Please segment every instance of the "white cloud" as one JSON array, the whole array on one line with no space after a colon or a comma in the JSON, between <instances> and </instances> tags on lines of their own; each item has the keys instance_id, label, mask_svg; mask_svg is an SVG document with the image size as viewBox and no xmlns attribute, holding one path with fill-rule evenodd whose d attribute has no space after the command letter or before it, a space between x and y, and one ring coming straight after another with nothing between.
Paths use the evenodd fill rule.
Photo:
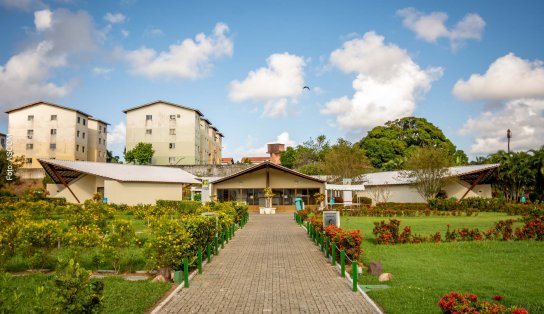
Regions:
<instances>
[{"instance_id":1,"label":"white cloud","mask_svg":"<svg viewBox=\"0 0 544 314\"><path fill-rule=\"evenodd\" d=\"M92 20L89 15L83 12L73 13L66 10L60 9L52 12L40 11L35 15L36 32L33 36L33 40L27 45L25 49L10 57L4 65L0 65L0 103L9 106L39 99L57 98L64 96L70 91L72 86L71 82L63 83L53 82L54 71L70 65L69 61L71 56L94 49L97 33L92 24Z\"/></svg>"},{"instance_id":2,"label":"white cloud","mask_svg":"<svg viewBox=\"0 0 544 314\"><path fill-rule=\"evenodd\" d=\"M143 36L146 37L160 37L164 35L164 32L160 29L156 27L147 27L144 32Z\"/></svg>"},{"instance_id":3,"label":"white cloud","mask_svg":"<svg viewBox=\"0 0 544 314\"><path fill-rule=\"evenodd\" d=\"M224 56L231 56L233 52L233 44L231 38L226 36L229 30L228 26L223 23L217 23L211 35L207 36L202 33L196 35L195 40L191 39L185 39L181 43L171 45L168 50L159 53L153 49L144 47L131 51L118 51L118 55L127 60L130 64L132 73L150 78L163 77L171 77L195 79L199 78L208 74L212 67L212 60L220 58Z\"/></svg>"},{"instance_id":4,"label":"white cloud","mask_svg":"<svg viewBox=\"0 0 544 314\"><path fill-rule=\"evenodd\" d=\"M296 103L297 99L301 94L304 83L304 72L305 62L302 57L286 53L282 54L273 54L266 59L267 67L262 67L254 71L249 72L246 78L241 81L236 80L231 82L229 86L229 98L236 102L249 101L264 102L264 115L273 117L286 116L289 104Z\"/></svg>"},{"instance_id":5,"label":"white cloud","mask_svg":"<svg viewBox=\"0 0 544 314\"><path fill-rule=\"evenodd\" d=\"M13 8L21 10L28 11L39 8L43 8L46 6L45 5L42 1L38 0L0 0L0 5L9 8Z\"/></svg>"},{"instance_id":6,"label":"white cloud","mask_svg":"<svg viewBox=\"0 0 544 314\"><path fill-rule=\"evenodd\" d=\"M118 13L114 14L110 12L109 12L104 16L104 20L108 21L109 23L114 24L122 23L126 21L126 16L120 13Z\"/></svg>"},{"instance_id":7,"label":"white cloud","mask_svg":"<svg viewBox=\"0 0 544 314\"><path fill-rule=\"evenodd\" d=\"M465 40L473 39L474 40L480 40L481 36L486 24L484 20L478 14L470 13L464 16L462 20L457 23L453 28L449 29L445 24L448 18L447 14L443 12L433 12L428 14L418 11L413 8L406 8L397 11L397 15L402 17L404 26L413 31L419 39L429 42L435 42L440 38L449 38L453 50L464 44Z\"/></svg>"},{"instance_id":8,"label":"white cloud","mask_svg":"<svg viewBox=\"0 0 544 314\"><path fill-rule=\"evenodd\" d=\"M543 145L542 139L544 136L544 99L521 99L507 102L504 107L498 110L483 112L478 118L469 118L459 133L465 136L470 135L473 140L470 151L476 154L486 154L507 149L507 145L506 132L508 128L512 131L511 150L521 150L536 149Z\"/></svg>"},{"instance_id":9,"label":"white cloud","mask_svg":"<svg viewBox=\"0 0 544 314\"><path fill-rule=\"evenodd\" d=\"M506 100L522 98L544 98L544 64L541 60L531 61L522 59L511 53L497 59L492 63L485 74L473 74L467 81L461 80L457 81L453 89L453 95L460 99L465 101L486 100Z\"/></svg>"},{"instance_id":10,"label":"white cloud","mask_svg":"<svg viewBox=\"0 0 544 314\"><path fill-rule=\"evenodd\" d=\"M126 124L122 121L110 128L108 132L107 139L107 149L113 151L114 155L123 156L123 152L125 147L126 129Z\"/></svg>"},{"instance_id":11,"label":"white cloud","mask_svg":"<svg viewBox=\"0 0 544 314\"><path fill-rule=\"evenodd\" d=\"M95 67L94 67L92 71L94 75L106 75L110 73L111 73L112 69L111 68Z\"/></svg>"},{"instance_id":12,"label":"white cloud","mask_svg":"<svg viewBox=\"0 0 544 314\"><path fill-rule=\"evenodd\" d=\"M426 93L431 87L431 83L442 75L443 69L438 67L422 70L410 57L406 51L393 44L384 44L384 37L368 31L363 37L345 42L342 47L332 52L330 58L331 63L346 73L358 73L352 84L355 92L351 99L345 96L329 101L321 112L325 114L336 115L336 123L341 127L350 129L369 128L383 123L389 120L411 115L415 109L418 96Z\"/></svg>"},{"instance_id":13,"label":"white cloud","mask_svg":"<svg viewBox=\"0 0 544 314\"><path fill-rule=\"evenodd\" d=\"M50 10L46 9L46 10L37 11L34 13L35 21L34 19L36 30L39 31L43 31L43 30L51 28L52 20L52 13Z\"/></svg>"},{"instance_id":14,"label":"white cloud","mask_svg":"<svg viewBox=\"0 0 544 314\"><path fill-rule=\"evenodd\" d=\"M129 30L123 29L120 31L122 36L125 38L127 38L129 36L130 32L128 31Z\"/></svg>"}]
</instances>

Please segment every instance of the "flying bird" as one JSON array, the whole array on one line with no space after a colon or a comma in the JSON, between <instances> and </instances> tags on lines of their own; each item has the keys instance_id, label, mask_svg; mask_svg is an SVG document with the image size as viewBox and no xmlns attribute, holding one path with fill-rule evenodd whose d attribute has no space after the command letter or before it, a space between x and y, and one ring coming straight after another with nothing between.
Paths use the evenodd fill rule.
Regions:
<instances>
[{"instance_id":1,"label":"flying bird","mask_svg":"<svg viewBox=\"0 0 544 314\"><path fill-rule=\"evenodd\" d=\"M308 86L304 86L303 89L303 90L306 89L309 91L310 91L310 88Z\"/></svg>"}]
</instances>

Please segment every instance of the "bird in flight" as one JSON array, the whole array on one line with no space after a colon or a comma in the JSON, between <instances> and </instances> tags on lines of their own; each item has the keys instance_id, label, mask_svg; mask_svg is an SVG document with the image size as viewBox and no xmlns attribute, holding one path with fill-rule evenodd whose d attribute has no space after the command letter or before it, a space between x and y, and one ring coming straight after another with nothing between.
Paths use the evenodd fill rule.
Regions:
<instances>
[{"instance_id":1,"label":"bird in flight","mask_svg":"<svg viewBox=\"0 0 544 314\"><path fill-rule=\"evenodd\" d=\"M306 89L309 91L310 91L310 88L308 86L304 86L303 89L303 90Z\"/></svg>"}]
</instances>

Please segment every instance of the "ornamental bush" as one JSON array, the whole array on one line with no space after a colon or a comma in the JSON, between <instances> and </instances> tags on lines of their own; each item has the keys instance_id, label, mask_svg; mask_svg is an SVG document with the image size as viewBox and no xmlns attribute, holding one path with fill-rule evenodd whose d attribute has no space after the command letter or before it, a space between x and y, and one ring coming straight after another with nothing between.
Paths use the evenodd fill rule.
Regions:
<instances>
[{"instance_id":1,"label":"ornamental bush","mask_svg":"<svg viewBox=\"0 0 544 314\"><path fill-rule=\"evenodd\" d=\"M478 299L478 295L467 293L450 292L452 293L445 294L438 302L438 306L440 307L443 314L521 314L529 314L524 308L511 307L507 307L501 304Z\"/></svg>"},{"instance_id":2,"label":"ornamental bush","mask_svg":"<svg viewBox=\"0 0 544 314\"><path fill-rule=\"evenodd\" d=\"M544 240L544 210L539 209L535 209L531 210L528 215L524 216L522 220L525 224L521 229L517 228L515 233L517 238L521 240L532 239L540 240L540 241Z\"/></svg>"},{"instance_id":3,"label":"ornamental bush","mask_svg":"<svg viewBox=\"0 0 544 314\"><path fill-rule=\"evenodd\" d=\"M195 214L200 207L202 206L202 202L183 200L179 201L175 200L157 200L156 205L157 208L163 208L170 209L179 214L186 215Z\"/></svg>"},{"instance_id":4,"label":"ornamental bush","mask_svg":"<svg viewBox=\"0 0 544 314\"><path fill-rule=\"evenodd\" d=\"M151 234L146 243L145 248L145 253L149 269L160 269L165 268L176 269L180 269L183 261L183 257L191 257L191 248L194 244L191 234L181 225L179 221L165 218L161 218L152 222L151 227Z\"/></svg>"},{"instance_id":5,"label":"ornamental bush","mask_svg":"<svg viewBox=\"0 0 544 314\"><path fill-rule=\"evenodd\" d=\"M343 250L349 258L353 261L358 261L360 256L362 252L361 247L363 237L360 230L345 230L334 225L330 225L325 228L325 233L338 248L338 249ZM328 249L332 254L331 247L330 246Z\"/></svg>"},{"instance_id":6,"label":"ornamental bush","mask_svg":"<svg viewBox=\"0 0 544 314\"><path fill-rule=\"evenodd\" d=\"M208 243L213 243L215 235L218 231L216 227L216 217L210 216L199 216L193 215L181 219L181 224L190 234L193 241L193 245L191 249L192 255L195 255L198 248L200 248L204 251Z\"/></svg>"}]
</instances>

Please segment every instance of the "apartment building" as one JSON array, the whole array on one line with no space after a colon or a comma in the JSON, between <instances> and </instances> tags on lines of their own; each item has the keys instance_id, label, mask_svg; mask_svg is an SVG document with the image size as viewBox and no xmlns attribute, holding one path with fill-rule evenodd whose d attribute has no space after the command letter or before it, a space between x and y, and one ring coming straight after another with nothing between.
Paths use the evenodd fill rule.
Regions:
<instances>
[{"instance_id":1,"label":"apartment building","mask_svg":"<svg viewBox=\"0 0 544 314\"><path fill-rule=\"evenodd\" d=\"M198 109L197 109L160 100L127 109L123 111L126 115L126 149L131 150L140 142L152 144L155 152L152 161L152 165L182 165L221 164L221 148L223 136Z\"/></svg>"},{"instance_id":2,"label":"apartment building","mask_svg":"<svg viewBox=\"0 0 544 314\"><path fill-rule=\"evenodd\" d=\"M41 168L38 158L106 162L107 127L108 123L94 118L90 115L75 109L48 102L36 102L7 110L8 118L8 133L11 138L14 156L24 156L25 160L23 168Z\"/></svg>"}]
</instances>

